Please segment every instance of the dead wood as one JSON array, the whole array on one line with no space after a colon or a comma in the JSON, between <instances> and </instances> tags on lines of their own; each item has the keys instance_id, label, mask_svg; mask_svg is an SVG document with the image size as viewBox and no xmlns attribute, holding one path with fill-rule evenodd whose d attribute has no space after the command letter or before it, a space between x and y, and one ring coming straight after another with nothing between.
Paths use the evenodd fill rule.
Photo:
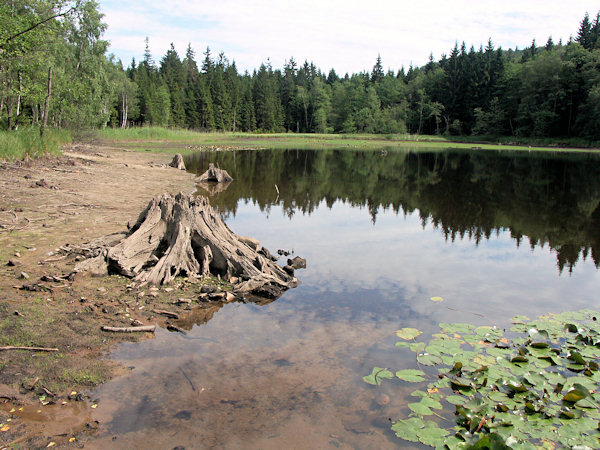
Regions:
<instances>
[{"instance_id":1,"label":"dead wood","mask_svg":"<svg viewBox=\"0 0 600 450\"><path fill-rule=\"evenodd\" d=\"M124 327L101 326L102 331L117 332L131 333L132 332L155 332L155 325L149 325L147 326Z\"/></svg>"},{"instance_id":2,"label":"dead wood","mask_svg":"<svg viewBox=\"0 0 600 450\"><path fill-rule=\"evenodd\" d=\"M155 309L154 309L151 311L157 314L162 315L163 315L169 318L175 319L179 319L179 315L176 313L165 310Z\"/></svg>"},{"instance_id":3,"label":"dead wood","mask_svg":"<svg viewBox=\"0 0 600 450\"><path fill-rule=\"evenodd\" d=\"M183 158L181 154L176 154L173 159L169 165L174 168L182 170L186 170L186 169Z\"/></svg>"},{"instance_id":4,"label":"dead wood","mask_svg":"<svg viewBox=\"0 0 600 450\"><path fill-rule=\"evenodd\" d=\"M237 236L227 226L205 198L180 193L176 195L164 194L154 198L140 215L136 223L129 231L126 237L109 248L101 240L97 240L98 247L88 244L85 249L92 258L77 264L75 272L94 270L98 272L104 266L108 273L116 273L132 278L141 285L150 284L158 285L170 283L176 276L197 276L212 275L226 280L237 279L242 281L233 288L236 294L256 294L260 292L268 292L270 298L279 297L286 289L296 286L297 280L288 274L278 265L258 251L258 242Z\"/></svg>"},{"instance_id":5,"label":"dead wood","mask_svg":"<svg viewBox=\"0 0 600 450\"><path fill-rule=\"evenodd\" d=\"M211 182L224 183L233 181L233 178L229 175L227 171L214 166L215 165L210 162L208 170L198 177L196 178L196 182Z\"/></svg>"},{"instance_id":6,"label":"dead wood","mask_svg":"<svg viewBox=\"0 0 600 450\"><path fill-rule=\"evenodd\" d=\"M57 352L60 350L57 348L49 348L37 347L17 346L7 346L3 347L0 347L0 351L17 350L39 351L48 352Z\"/></svg>"}]
</instances>

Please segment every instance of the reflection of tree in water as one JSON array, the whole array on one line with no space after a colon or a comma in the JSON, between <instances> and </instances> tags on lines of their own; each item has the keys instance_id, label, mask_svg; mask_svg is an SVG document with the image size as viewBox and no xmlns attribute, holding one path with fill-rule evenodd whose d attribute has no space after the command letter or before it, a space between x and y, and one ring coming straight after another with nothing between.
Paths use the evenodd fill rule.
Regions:
<instances>
[{"instance_id":1,"label":"reflection of tree in water","mask_svg":"<svg viewBox=\"0 0 600 450\"><path fill-rule=\"evenodd\" d=\"M418 210L423 226L429 222L449 240L468 238L477 243L502 230L508 230L519 246L527 239L531 248L547 245L556 252L558 266L561 272L566 266L570 272L580 259L591 256L598 268L600 264L600 158L590 155L472 151L423 152L323 151L243 151L194 154L185 161L188 169L203 172L211 161L228 170L235 180L226 191L216 194L211 201L226 215L236 213L238 200L252 201L266 212L277 202L290 217L296 213L310 214L324 201L330 208L337 200L368 210L374 222L380 209L389 209L406 214Z\"/></svg>"}]
</instances>

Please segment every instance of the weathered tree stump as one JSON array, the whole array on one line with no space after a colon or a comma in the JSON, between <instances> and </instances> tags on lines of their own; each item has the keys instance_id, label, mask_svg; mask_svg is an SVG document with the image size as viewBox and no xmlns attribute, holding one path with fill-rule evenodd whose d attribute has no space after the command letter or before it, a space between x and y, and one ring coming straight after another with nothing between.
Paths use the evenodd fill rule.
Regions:
<instances>
[{"instance_id":1,"label":"weathered tree stump","mask_svg":"<svg viewBox=\"0 0 600 450\"><path fill-rule=\"evenodd\" d=\"M233 287L237 294L251 294L276 298L287 289L297 285L297 280L268 258L255 240L238 236L232 232L205 198L180 193L176 195L164 194L154 198L140 215L136 223L122 240L109 248L99 249L95 258L81 262L75 268L76 272L92 269L96 273L100 272L99 266L105 265L108 273L116 273L132 278L141 284L167 284L177 276L212 275L228 280L236 278L241 281Z\"/></svg>"},{"instance_id":2,"label":"weathered tree stump","mask_svg":"<svg viewBox=\"0 0 600 450\"><path fill-rule=\"evenodd\" d=\"M196 178L196 182L211 182L224 183L233 181L233 178L229 175L227 171L214 166L215 165L209 162L209 166L208 170L201 175Z\"/></svg>"},{"instance_id":3,"label":"weathered tree stump","mask_svg":"<svg viewBox=\"0 0 600 450\"><path fill-rule=\"evenodd\" d=\"M184 163L183 158L181 154L176 154L170 164L170 166L180 170L186 170L186 167Z\"/></svg>"}]
</instances>

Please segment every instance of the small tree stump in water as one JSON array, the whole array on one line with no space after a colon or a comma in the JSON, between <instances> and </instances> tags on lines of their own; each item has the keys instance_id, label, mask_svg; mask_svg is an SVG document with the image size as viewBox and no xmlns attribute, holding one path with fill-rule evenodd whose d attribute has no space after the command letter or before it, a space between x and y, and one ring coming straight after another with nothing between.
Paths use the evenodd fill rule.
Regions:
<instances>
[{"instance_id":1,"label":"small tree stump in water","mask_svg":"<svg viewBox=\"0 0 600 450\"><path fill-rule=\"evenodd\" d=\"M170 164L171 167L182 170L186 170L182 155L180 154L176 154Z\"/></svg>"},{"instance_id":2,"label":"small tree stump in water","mask_svg":"<svg viewBox=\"0 0 600 450\"><path fill-rule=\"evenodd\" d=\"M233 181L233 178L229 175L227 171L214 166L215 165L210 162L208 170L198 177L197 176L196 182L211 182L224 183Z\"/></svg>"},{"instance_id":3,"label":"small tree stump in water","mask_svg":"<svg viewBox=\"0 0 600 450\"><path fill-rule=\"evenodd\" d=\"M230 230L204 197L195 197L181 193L176 195L164 194L154 198L140 215L136 223L129 231L125 239L104 251L100 251L93 264L86 260L75 267L75 271L85 271L92 266L98 271L97 265L104 261L109 273L117 273L132 278L142 284L168 284L177 276L209 275L222 277L227 280L237 278L242 281L234 287L236 294L248 293L277 299L286 289L297 286L297 280L259 251L258 242L238 236Z\"/></svg>"}]
</instances>

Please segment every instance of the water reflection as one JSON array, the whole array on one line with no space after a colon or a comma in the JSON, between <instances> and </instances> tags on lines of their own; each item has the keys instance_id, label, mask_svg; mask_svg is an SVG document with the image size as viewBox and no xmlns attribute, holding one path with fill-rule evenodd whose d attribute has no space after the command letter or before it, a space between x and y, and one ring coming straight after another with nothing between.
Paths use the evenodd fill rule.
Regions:
<instances>
[{"instance_id":1,"label":"water reflection","mask_svg":"<svg viewBox=\"0 0 600 450\"><path fill-rule=\"evenodd\" d=\"M95 415L102 425L95 447L102 448L350 448L396 448L402 444L389 430L390 419L406 417L413 387L396 379L375 389L361 380L373 367L414 368L414 354L394 347L396 329L415 326L427 335L437 331L437 323L455 321L506 326L515 314L535 315L596 306L599 283L597 230L600 187L597 158L564 156L528 158L515 154L455 152L421 153L265 151L200 154L185 163L202 171L213 161L229 171L235 179L225 190L215 191L210 201L221 209L234 233L255 237L270 250L289 249L307 259L307 268L297 273L302 283L274 302L263 305L235 303L194 309L178 324L189 332L185 335L158 330L155 339L136 344L122 344L110 357L133 369L129 375L109 382L92 394L100 400ZM379 406L375 400L383 392L391 397L390 403ZM556 269L557 259L561 268L575 269L570 276L561 276ZM430 302L431 296L443 296L443 303Z\"/></svg>"},{"instance_id":2,"label":"water reflection","mask_svg":"<svg viewBox=\"0 0 600 450\"><path fill-rule=\"evenodd\" d=\"M591 257L597 267L600 262L600 236L597 231L600 224L600 158L587 154L546 154L522 152L465 151L425 152L321 151L290 150L286 151L251 151L200 153L189 156L185 163L190 170L204 171L210 161L228 170L236 181L223 192L213 192L213 202L227 214L236 215L240 199L251 201L268 213L277 204L290 217L297 213L310 214L324 201L329 208L337 201L368 210L374 224L381 209L407 214L417 211L423 225L430 223L442 232L445 239L452 241L466 237L477 244L504 230L509 231L517 246L525 243L532 248L548 245L555 253L558 267L561 272L566 268L571 272L579 260Z\"/></svg>"}]
</instances>

